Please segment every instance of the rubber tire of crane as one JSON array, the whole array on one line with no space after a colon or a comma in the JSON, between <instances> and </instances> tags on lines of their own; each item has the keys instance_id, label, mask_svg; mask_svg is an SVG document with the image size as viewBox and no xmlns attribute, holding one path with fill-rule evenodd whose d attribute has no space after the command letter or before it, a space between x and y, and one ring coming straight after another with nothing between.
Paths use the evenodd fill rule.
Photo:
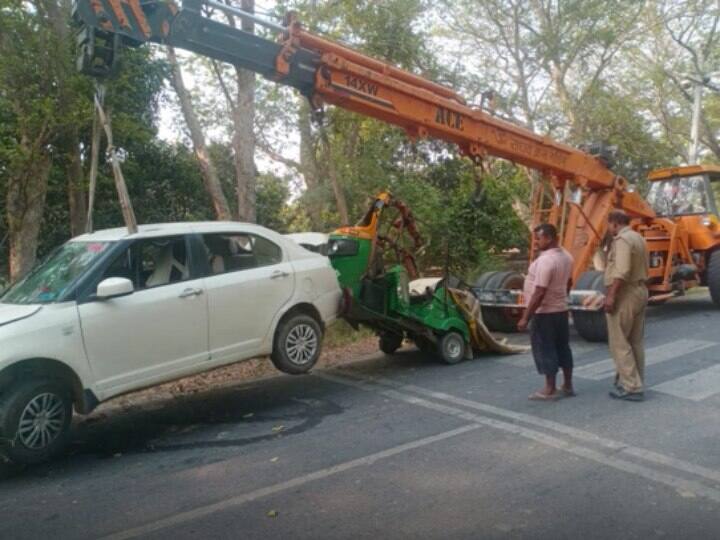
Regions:
<instances>
[{"instance_id":1,"label":"rubber tire of crane","mask_svg":"<svg viewBox=\"0 0 720 540\"><path fill-rule=\"evenodd\" d=\"M720 248L711 253L708 258L707 283L713 303L720 308Z\"/></svg>"},{"instance_id":2,"label":"rubber tire of crane","mask_svg":"<svg viewBox=\"0 0 720 540\"><path fill-rule=\"evenodd\" d=\"M388 355L392 355L402 346L403 340L403 336L388 332L384 332L379 337L379 347L382 352Z\"/></svg>"},{"instance_id":3,"label":"rubber tire of crane","mask_svg":"<svg viewBox=\"0 0 720 540\"><path fill-rule=\"evenodd\" d=\"M480 275L475 281L473 287L481 290L486 288L486 285L491 278L495 276L499 272L495 271L489 271L491 272L486 272Z\"/></svg>"},{"instance_id":4,"label":"rubber tire of crane","mask_svg":"<svg viewBox=\"0 0 720 540\"><path fill-rule=\"evenodd\" d=\"M465 358L466 348L467 346L461 333L451 330L443 335L439 340L438 345L438 351L443 362L449 365L453 365L459 363Z\"/></svg>"},{"instance_id":5,"label":"rubber tire of crane","mask_svg":"<svg viewBox=\"0 0 720 540\"><path fill-rule=\"evenodd\" d=\"M604 311L587 311L573 310L572 312L574 325L577 332L583 339L589 342L608 342L608 333L606 317ZM604 276L603 272L597 271L587 271L581 275L576 284L574 289L583 290L592 290L605 294L607 290L604 284Z\"/></svg>"},{"instance_id":6,"label":"rubber tire of crane","mask_svg":"<svg viewBox=\"0 0 720 540\"><path fill-rule=\"evenodd\" d=\"M516 314L510 313L513 308L493 307L485 306L481 308L483 320L487 328L491 331L507 333L512 333L517 332L517 324L521 316L521 310ZM503 271L493 273L485 283L484 289L493 290L513 289L522 288L524 283L524 279L522 275L514 271Z\"/></svg>"}]
</instances>

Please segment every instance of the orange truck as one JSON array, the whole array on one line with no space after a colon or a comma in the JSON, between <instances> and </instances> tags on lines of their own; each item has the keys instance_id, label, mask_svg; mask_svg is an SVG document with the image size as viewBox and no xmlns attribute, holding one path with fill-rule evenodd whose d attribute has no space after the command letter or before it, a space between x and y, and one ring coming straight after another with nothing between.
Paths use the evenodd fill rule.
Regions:
<instances>
[{"instance_id":1,"label":"orange truck","mask_svg":"<svg viewBox=\"0 0 720 540\"><path fill-rule=\"evenodd\" d=\"M720 168L697 166L662 169L649 175L652 186L647 200L631 188L627 180L614 173L609 166L610 158L603 150L585 152L500 119L481 109L471 107L453 90L304 30L294 13L289 13L281 25L214 0L151 1L141 0L75 0L74 17L80 23L78 64L85 73L101 77L112 73L122 46L154 42L178 47L259 73L268 79L298 89L317 111L327 103L401 127L411 139L434 138L455 144L461 154L478 163L488 156L503 158L537 171L541 181L535 186L532 204L534 223L551 222L561 231L562 244L574 257L572 304L575 327L586 340L603 340L606 335L604 317L593 300L603 292L599 253L605 237L607 216L613 208L622 208L634 218L634 227L643 234L649 243L651 301L664 301L698 285L708 284L714 302L720 305L720 228L712 183L720 179ZM522 308L521 275L509 271L482 275L476 283L488 327L498 330L512 330ZM220 12L259 24L278 34L275 41L245 31L212 14Z\"/></svg>"}]
</instances>

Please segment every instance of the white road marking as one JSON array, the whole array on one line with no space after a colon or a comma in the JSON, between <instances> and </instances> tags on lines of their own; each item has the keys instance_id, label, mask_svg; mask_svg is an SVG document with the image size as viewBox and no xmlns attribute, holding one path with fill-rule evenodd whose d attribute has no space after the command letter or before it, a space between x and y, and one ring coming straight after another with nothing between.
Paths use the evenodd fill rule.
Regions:
<instances>
[{"instance_id":1,"label":"white road marking","mask_svg":"<svg viewBox=\"0 0 720 540\"><path fill-rule=\"evenodd\" d=\"M654 365L703 350L720 345L720 343L696 340L682 339L669 343L648 349L646 349L646 366ZM574 374L579 377L594 380L601 380L615 376L615 367L612 358L603 360L574 368Z\"/></svg>"},{"instance_id":2,"label":"white road marking","mask_svg":"<svg viewBox=\"0 0 720 540\"><path fill-rule=\"evenodd\" d=\"M431 398L456 404L472 409L479 410L512 420L555 431L585 442L595 444L603 448L613 456L625 454L654 464L672 468L678 471L692 474L712 483L720 483L720 470L711 469L652 451L630 445L586 431L545 419L462 398L385 378L374 378L343 372L334 371L333 375L326 373L315 374L332 381L367 390L372 390L390 397L440 410L449 414L463 418L469 421L476 421L480 418L498 422L490 417L479 417L458 409L426 401L406 393L412 392ZM397 389L385 391L374 389L377 385ZM720 491L715 489L711 498L715 500ZM516 423L510 424L500 422L505 425L520 429ZM681 482L685 482L683 478L671 477ZM522 432L517 432L521 435L528 436ZM643 474L637 473L641 476L648 477ZM534 429L529 432L537 433ZM644 471L645 467L640 466Z\"/></svg>"},{"instance_id":3,"label":"white road marking","mask_svg":"<svg viewBox=\"0 0 720 540\"><path fill-rule=\"evenodd\" d=\"M642 448L636 447L562 424L525 414L380 377L376 378L334 371L333 373L316 373L318 377L340 384L368 391L465 420L471 424L433 436L401 445L238 496L183 512L137 527L106 536L103 540L121 540L145 536L150 533L191 521L344 472L358 467L371 465L378 461L484 427L490 427L520 436L670 487L681 493L692 493L720 503L720 489L623 459L618 456L627 455L680 472L690 473L706 481L720 484L720 472ZM518 424L522 422L557 432L599 446L600 450L574 443L570 440L544 433ZM448 402L513 420L511 423L422 398L407 392L428 396L436 400Z\"/></svg>"},{"instance_id":4,"label":"white road marking","mask_svg":"<svg viewBox=\"0 0 720 540\"><path fill-rule=\"evenodd\" d=\"M179 513L154 522L106 536L101 540L122 540L144 536L157 531L201 518L220 511L235 507L290 489L296 488L311 482L329 477L358 467L371 465L378 461L392 457L396 455L470 432L479 428L479 424L473 423L455 429L407 443L366 456L313 472L290 480L211 504L198 507L191 510Z\"/></svg>"},{"instance_id":5,"label":"white road marking","mask_svg":"<svg viewBox=\"0 0 720 540\"><path fill-rule=\"evenodd\" d=\"M700 401L712 396L720 392L720 365L715 365L708 368L700 370L691 374L673 379L657 385L651 388L651 389L659 392L694 401Z\"/></svg>"}]
</instances>

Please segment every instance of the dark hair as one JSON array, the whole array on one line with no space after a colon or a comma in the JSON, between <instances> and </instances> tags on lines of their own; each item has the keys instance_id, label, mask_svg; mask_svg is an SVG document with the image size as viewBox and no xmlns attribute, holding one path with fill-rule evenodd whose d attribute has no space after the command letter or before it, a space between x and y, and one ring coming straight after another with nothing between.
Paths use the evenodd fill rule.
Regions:
<instances>
[{"instance_id":1,"label":"dark hair","mask_svg":"<svg viewBox=\"0 0 720 540\"><path fill-rule=\"evenodd\" d=\"M542 235L552 240L557 240L558 236L557 228L553 225L548 223L544 223L535 227L534 232Z\"/></svg>"},{"instance_id":2,"label":"dark hair","mask_svg":"<svg viewBox=\"0 0 720 540\"><path fill-rule=\"evenodd\" d=\"M630 216L622 210L617 209L610 212L608 216L608 222L617 224L622 225L629 225L631 220Z\"/></svg>"}]
</instances>

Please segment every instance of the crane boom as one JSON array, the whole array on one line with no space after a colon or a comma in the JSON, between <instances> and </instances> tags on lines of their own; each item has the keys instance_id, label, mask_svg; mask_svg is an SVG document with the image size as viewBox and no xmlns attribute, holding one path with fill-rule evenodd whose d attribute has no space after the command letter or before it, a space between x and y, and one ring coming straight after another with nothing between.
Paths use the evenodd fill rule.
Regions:
<instances>
[{"instance_id":1,"label":"crane boom","mask_svg":"<svg viewBox=\"0 0 720 540\"><path fill-rule=\"evenodd\" d=\"M138 0L78 0L75 10L86 24L140 41L151 41L168 44L249 69L275 81L295 87L307 96L402 127L413 137L433 137L458 144L464 154L473 157L494 155L563 179L572 179L583 185L598 189L614 187L618 178L594 157L579 150L544 137L469 106L453 90L305 31L297 20L289 16L282 42L274 42L202 15L200 7L227 7L215 2L184 2L181 9L171 2L147 2L140 4ZM242 16L240 10L233 9L234 14Z\"/></svg>"},{"instance_id":2,"label":"crane boom","mask_svg":"<svg viewBox=\"0 0 720 540\"><path fill-rule=\"evenodd\" d=\"M503 158L538 171L551 183L567 211L563 216L563 245L576 257L575 279L587 269L605 230L605 218L612 207L621 207L637 218L655 218L653 210L639 195L627 190L627 181L616 175L597 157L496 117L484 111L470 106L453 90L306 31L292 13L288 15L283 25L277 25L213 0L183 0L181 6L170 1L110 0L75 0L74 15L87 29L81 36L82 64L87 72L101 74L107 71L108 56L97 53L104 48L98 42L121 39L132 45L154 42L181 48L256 72L270 80L296 88L317 108L327 103L401 127L413 138L432 137L456 144L463 154L475 160L491 155ZM229 22L234 16L249 18L280 33L280 40L272 41L243 30ZM569 188L582 190L582 201L573 204L568 196ZM228 25L212 17L216 11L226 12ZM560 220L556 201L554 219Z\"/></svg>"}]
</instances>

